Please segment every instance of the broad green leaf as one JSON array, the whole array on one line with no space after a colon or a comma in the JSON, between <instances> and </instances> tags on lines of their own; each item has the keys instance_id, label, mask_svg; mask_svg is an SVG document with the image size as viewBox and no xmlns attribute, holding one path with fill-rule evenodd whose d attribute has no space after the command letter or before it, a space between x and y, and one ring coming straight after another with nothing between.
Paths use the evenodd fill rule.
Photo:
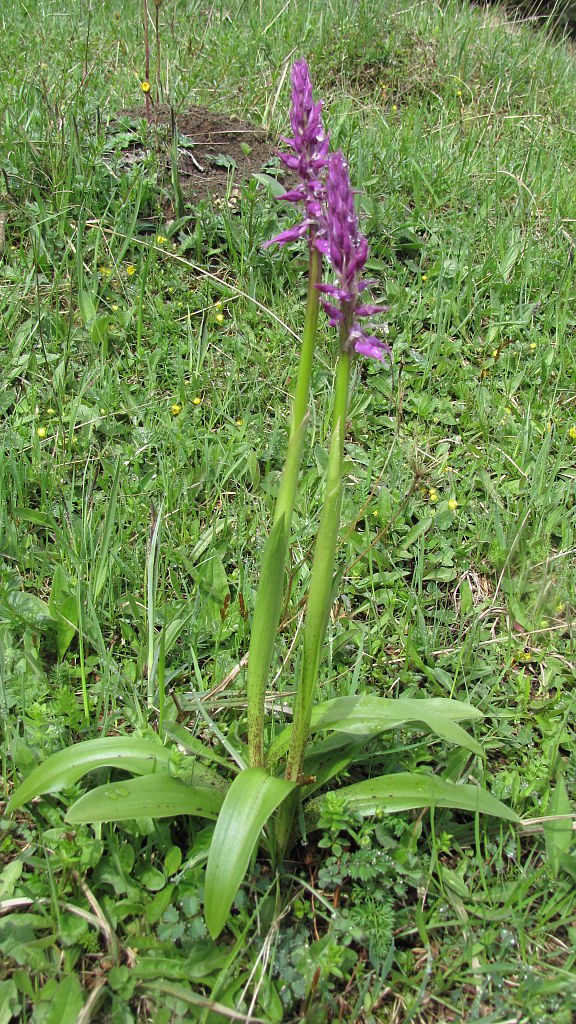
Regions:
<instances>
[{"instance_id":1,"label":"broad green leaf","mask_svg":"<svg viewBox=\"0 0 576 1024\"><path fill-rule=\"evenodd\" d=\"M100 594L108 576L109 570L109 552L115 517L120 477L121 459L117 463L111 487L108 494L107 507L103 530L99 545L99 555L92 588L92 601L96 601Z\"/></svg>"},{"instance_id":2,"label":"broad green leaf","mask_svg":"<svg viewBox=\"0 0 576 1024\"><path fill-rule=\"evenodd\" d=\"M193 735L188 729L176 722L170 721L166 721L163 727L163 733L179 745L179 747L194 756L200 757L229 769L230 765L229 760L219 755L212 748L205 745Z\"/></svg>"},{"instance_id":3,"label":"broad green leaf","mask_svg":"<svg viewBox=\"0 0 576 1024\"><path fill-rule=\"evenodd\" d=\"M10 979L4 981L0 981L0 1024L8 1024L19 1015L20 1009L20 1001L17 988L14 980Z\"/></svg>"},{"instance_id":4,"label":"broad green leaf","mask_svg":"<svg viewBox=\"0 0 576 1024\"><path fill-rule=\"evenodd\" d=\"M105 737L80 743L52 755L44 762L32 770L12 796L7 807L8 812L18 809L37 796L55 792L73 784L86 774L100 767L113 767L137 774L150 774L158 769L167 771L172 757L171 751L163 747L160 742L149 738L123 737Z\"/></svg>"},{"instance_id":5,"label":"broad green leaf","mask_svg":"<svg viewBox=\"0 0 576 1024\"><path fill-rule=\"evenodd\" d=\"M547 809L549 817L543 821L543 827L546 849L554 877L558 875L562 857L568 854L572 844L573 834L571 815L572 810L564 779L559 775Z\"/></svg>"},{"instance_id":6,"label":"broad green leaf","mask_svg":"<svg viewBox=\"0 0 576 1024\"><path fill-rule=\"evenodd\" d=\"M93 321L96 316L96 309L91 296L86 290L80 290L78 297L78 304L81 317L85 327Z\"/></svg>"},{"instance_id":7,"label":"broad green leaf","mask_svg":"<svg viewBox=\"0 0 576 1024\"><path fill-rule=\"evenodd\" d=\"M158 773L101 786L86 794L74 803L66 815L66 821L73 824L119 821L144 817L149 818L173 817L177 815L190 815L212 819L216 819L224 798L223 794L211 789L189 785L167 774Z\"/></svg>"},{"instance_id":8,"label":"broad green leaf","mask_svg":"<svg viewBox=\"0 0 576 1024\"><path fill-rule=\"evenodd\" d=\"M108 353L108 335L109 317L105 315L95 317L90 326L90 333L95 346L101 349L102 358L106 358Z\"/></svg>"},{"instance_id":9,"label":"broad green leaf","mask_svg":"<svg viewBox=\"0 0 576 1024\"><path fill-rule=\"evenodd\" d=\"M392 813L430 806L443 807L478 812L499 817L512 822L521 821L515 812L485 790L470 784L458 784L446 782L434 776L405 773L400 773L375 778L338 789L338 794L355 813L366 816L378 813ZM307 811L316 812L322 808L323 795L308 805Z\"/></svg>"},{"instance_id":10,"label":"broad green leaf","mask_svg":"<svg viewBox=\"0 0 576 1024\"><path fill-rule=\"evenodd\" d=\"M215 829L208 858L205 887L205 916L208 929L213 938L217 938L226 923L233 900L246 872L253 852L263 827L270 816L290 793L295 788L295 784L269 775L261 768L248 768L236 776L224 801Z\"/></svg>"},{"instance_id":11,"label":"broad green leaf","mask_svg":"<svg viewBox=\"0 0 576 1024\"><path fill-rule=\"evenodd\" d=\"M408 552L410 548L419 538L423 534L429 529L433 521L431 517L428 517L421 520L412 527L401 541L400 544L402 550L398 552L401 557L404 552Z\"/></svg>"},{"instance_id":12,"label":"broad green leaf","mask_svg":"<svg viewBox=\"0 0 576 1024\"><path fill-rule=\"evenodd\" d=\"M67 575L62 566L57 566L54 572L49 601L49 609L50 613L57 624L57 639L58 659L62 660L77 631L78 613L78 605L76 596L71 593L71 586Z\"/></svg>"},{"instance_id":13,"label":"broad green leaf","mask_svg":"<svg viewBox=\"0 0 576 1024\"><path fill-rule=\"evenodd\" d=\"M415 723L426 726L443 738L482 756L483 752L479 744L456 724L460 721L481 719L483 714L470 705L446 698L430 698L426 699L406 698L394 699L364 695L337 698L318 705L313 710L310 730L311 734L326 730L348 733L355 736L372 737L381 732ZM268 764L274 764L287 752L292 727L288 726L276 739L269 749Z\"/></svg>"},{"instance_id":14,"label":"broad green leaf","mask_svg":"<svg viewBox=\"0 0 576 1024\"><path fill-rule=\"evenodd\" d=\"M229 587L226 572L221 558L216 552L212 552L206 560L198 564L194 572L194 576L198 585L201 595L202 608L206 614L207 621L211 622L215 619L220 620L220 611L229 593Z\"/></svg>"},{"instance_id":15,"label":"broad green leaf","mask_svg":"<svg viewBox=\"0 0 576 1024\"><path fill-rule=\"evenodd\" d=\"M254 173L253 176L257 182L265 188L272 197L277 198L285 193L286 189L285 185L269 174L263 173Z\"/></svg>"},{"instance_id":16,"label":"broad green leaf","mask_svg":"<svg viewBox=\"0 0 576 1024\"><path fill-rule=\"evenodd\" d=\"M22 591L14 591L5 595L5 603L13 614L24 621L26 624L39 629L44 629L54 622L50 613L49 607L47 603L33 594Z\"/></svg>"},{"instance_id":17,"label":"broad green leaf","mask_svg":"<svg viewBox=\"0 0 576 1024\"><path fill-rule=\"evenodd\" d=\"M82 988L78 979L75 975L69 975L60 982L55 991L51 994L50 1005L47 1015L43 1019L45 1024L76 1024L83 1006L83 995Z\"/></svg>"}]
</instances>

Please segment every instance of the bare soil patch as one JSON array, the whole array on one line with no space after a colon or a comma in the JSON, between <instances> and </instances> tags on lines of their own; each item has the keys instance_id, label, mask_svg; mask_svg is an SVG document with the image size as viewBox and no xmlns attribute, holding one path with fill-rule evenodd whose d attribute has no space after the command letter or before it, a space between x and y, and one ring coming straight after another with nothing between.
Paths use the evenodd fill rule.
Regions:
<instances>
[{"instance_id":1,"label":"bare soil patch","mask_svg":"<svg viewBox=\"0 0 576 1024\"><path fill-rule=\"evenodd\" d=\"M221 200L229 195L232 184L237 185L254 173L266 169L274 155L274 145L265 129L253 126L236 118L214 112L202 107L189 107L175 115L178 137L178 169L180 185L186 198L193 203L206 198ZM143 141L141 132L124 140L126 120L137 122L139 126L146 117L145 107L122 110L110 126L110 136L122 137L121 147L126 165L144 158L148 150L158 149L159 177L170 180L171 111L168 106L159 105L153 111L153 120L150 126L148 147Z\"/></svg>"}]
</instances>

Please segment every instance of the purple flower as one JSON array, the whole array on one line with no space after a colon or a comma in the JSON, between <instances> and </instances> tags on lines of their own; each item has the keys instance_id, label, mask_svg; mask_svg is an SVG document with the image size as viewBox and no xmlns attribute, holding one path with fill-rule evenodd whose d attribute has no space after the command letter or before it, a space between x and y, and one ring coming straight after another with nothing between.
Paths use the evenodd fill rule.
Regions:
<instances>
[{"instance_id":1,"label":"purple flower","mask_svg":"<svg viewBox=\"0 0 576 1024\"><path fill-rule=\"evenodd\" d=\"M327 219L326 236L317 239L316 246L331 262L337 280L337 284L316 284L318 290L336 300L337 304L323 299L322 304L332 326L339 328L342 348L348 352L355 352L384 361L385 356L391 356L391 350L385 342L370 334L360 325L359 320L387 310L386 306L360 303L360 295L369 284L360 277L368 256L368 243L360 233L347 166L342 154L339 150L330 160L326 187L327 197Z\"/></svg>"},{"instance_id":2,"label":"purple flower","mask_svg":"<svg viewBox=\"0 0 576 1024\"><path fill-rule=\"evenodd\" d=\"M275 243L282 245L307 235L313 240L322 232L324 221L324 210L325 190L322 179L328 162L329 137L325 134L322 119L322 102L314 104L308 66L305 60L295 62L292 71L292 105L289 119L295 137L282 139L292 152L278 154L285 165L299 176L300 184L278 198L292 203L303 202L305 206L305 220L284 231L264 244L264 248Z\"/></svg>"}]
</instances>

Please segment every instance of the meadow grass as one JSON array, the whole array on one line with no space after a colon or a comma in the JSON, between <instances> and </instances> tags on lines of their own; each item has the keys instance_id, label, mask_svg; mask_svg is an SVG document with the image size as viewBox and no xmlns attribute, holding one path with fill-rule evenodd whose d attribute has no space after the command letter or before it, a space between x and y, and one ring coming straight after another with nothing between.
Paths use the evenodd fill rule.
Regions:
<instances>
[{"instance_id":1,"label":"meadow grass","mask_svg":"<svg viewBox=\"0 0 576 1024\"><path fill-rule=\"evenodd\" d=\"M366 692L395 696L449 696L469 700L486 715L477 733L489 755L474 775L526 819L571 812L576 780L574 681L576 393L574 295L576 60L572 47L501 16L454 3L405 5L380 0L169 4L160 6L164 82L177 109L199 103L283 133L287 127L289 67L296 56L306 57L334 144L348 157L371 254L369 269L387 303L393 366L357 365L349 414L339 583L321 684L324 697ZM238 747L245 741L244 663L260 559L286 446L285 413L295 378L306 281L305 253L260 249L288 218L262 186L244 181L239 210L194 209L178 231L164 219L162 199L174 200L169 180L158 185L154 155L128 168L108 121L142 100L143 50L140 4L11 2L0 12L2 119L0 201L5 226L0 271L3 430L0 439L0 686L4 795L39 759L71 741L165 724L184 745L183 724L225 753L210 724ZM265 865L256 865L224 940L209 942L200 910L208 831L187 820L70 831L63 819L78 785L1 824L0 945L7 966L0 982L1 1019L137 1021L277 1020L567 1022L574 1018L575 861L570 818L552 826L533 821L521 833L445 811L369 822L351 819L335 804L286 873L281 904ZM321 322L309 454L303 467L287 596L269 700L271 720L283 723L299 664L299 632L325 467L335 340ZM386 750L386 764L432 769L455 781L466 771L469 754L407 731Z\"/></svg>"}]
</instances>

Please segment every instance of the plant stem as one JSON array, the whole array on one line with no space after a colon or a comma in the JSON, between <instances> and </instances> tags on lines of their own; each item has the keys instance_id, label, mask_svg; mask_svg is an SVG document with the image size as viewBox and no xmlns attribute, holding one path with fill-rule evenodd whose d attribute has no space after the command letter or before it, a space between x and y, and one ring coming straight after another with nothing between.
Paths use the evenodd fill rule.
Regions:
<instances>
[{"instance_id":1,"label":"plant stem","mask_svg":"<svg viewBox=\"0 0 576 1024\"><path fill-rule=\"evenodd\" d=\"M156 0L155 7L155 24L156 46L156 84L157 88L156 103L160 102L162 98L161 73L160 71L161 49L160 42L159 19L159 13L162 0Z\"/></svg>"},{"instance_id":2,"label":"plant stem","mask_svg":"<svg viewBox=\"0 0 576 1024\"><path fill-rule=\"evenodd\" d=\"M331 605L334 567L340 523L340 516L343 487L343 465L348 395L352 356L341 349L336 375L332 428L324 504L315 546L304 630L302 670L293 710L293 723L285 774L289 781L300 782L305 749L309 734L310 723L319 666ZM294 816L298 807L299 791L297 790L279 807L275 825L276 861L281 862L290 837Z\"/></svg>"},{"instance_id":3,"label":"plant stem","mask_svg":"<svg viewBox=\"0 0 576 1024\"><path fill-rule=\"evenodd\" d=\"M264 763L264 704L266 687L282 605L284 586L284 567L289 546L290 530L309 415L308 409L310 385L319 309L319 295L315 285L321 278L321 257L315 248L311 239L309 245L309 270L307 303L301 353L290 426L290 439L277 497L272 529L265 545L253 618L247 669L248 734L249 764L253 767L262 767Z\"/></svg>"},{"instance_id":4,"label":"plant stem","mask_svg":"<svg viewBox=\"0 0 576 1024\"><path fill-rule=\"evenodd\" d=\"M148 24L148 9L147 0L143 0L143 21L144 33L145 55L145 81L149 83L150 59ZM149 124L151 123L151 116L149 95L147 91L145 95L146 118Z\"/></svg>"},{"instance_id":5,"label":"plant stem","mask_svg":"<svg viewBox=\"0 0 576 1024\"><path fill-rule=\"evenodd\" d=\"M320 659L330 612L335 558L340 522L340 516L343 487L343 464L348 394L351 363L351 354L342 351L339 358L336 377L331 440L326 480L326 490L323 509L315 547L304 630L302 671L293 711L293 727L286 769L286 778L296 782L301 774L305 748L308 737L312 709Z\"/></svg>"}]
</instances>

